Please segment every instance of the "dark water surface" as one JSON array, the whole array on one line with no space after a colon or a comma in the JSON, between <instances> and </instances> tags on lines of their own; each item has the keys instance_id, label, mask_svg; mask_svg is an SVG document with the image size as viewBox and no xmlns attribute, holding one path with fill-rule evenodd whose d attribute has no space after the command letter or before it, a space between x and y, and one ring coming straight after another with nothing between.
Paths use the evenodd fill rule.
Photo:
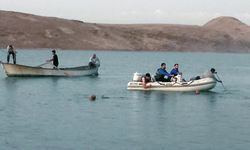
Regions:
<instances>
[{"instance_id":1,"label":"dark water surface","mask_svg":"<svg viewBox=\"0 0 250 150\"><path fill-rule=\"evenodd\" d=\"M250 54L187 53L147 52L122 52L96 51L101 61L101 66L98 77L56 78L7 78L1 67L0 77L0 150L120 150L228 150L248 150L250 146L250 98L249 94L250 84ZM161 62L167 62L169 71L175 62L180 64L180 68L186 79L198 75L211 67L215 67L227 90L219 84L210 92L205 92L198 95L191 93L150 92L126 91L127 82L131 80L133 72L149 72L153 74ZM94 51L59 51L58 54L61 66L74 66L87 64L89 58ZM42 63L51 56L50 50L35 51L25 50L18 52L17 63L36 66ZM89 101L88 97L94 93L98 99L93 102ZM5 61L5 54L1 52L0 59Z\"/></svg>"}]
</instances>

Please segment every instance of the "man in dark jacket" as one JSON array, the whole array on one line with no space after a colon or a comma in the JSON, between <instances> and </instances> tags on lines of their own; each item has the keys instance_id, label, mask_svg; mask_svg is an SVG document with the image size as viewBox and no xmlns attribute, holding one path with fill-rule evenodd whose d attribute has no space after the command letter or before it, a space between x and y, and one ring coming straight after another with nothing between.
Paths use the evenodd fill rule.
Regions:
<instances>
[{"instance_id":1,"label":"man in dark jacket","mask_svg":"<svg viewBox=\"0 0 250 150\"><path fill-rule=\"evenodd\" d=\"M163 63L161 64L161 68L158 69L155 76L156 81L169 82L170 82L172 77L174 76L170 74L166 71L166 65L167 64Z\"/></svg>"},{"instance_id":2,"label":"man in dark jacket","mask_svg":"<svg viewBox=\"0 0 250 150\"><path fill-rule=\"evenodd\" d=\"M57 68L59 64L58 57L55 50L52 50L53 58L47 61L53 61L54 68Z\"/></svg>"}]
</instances>

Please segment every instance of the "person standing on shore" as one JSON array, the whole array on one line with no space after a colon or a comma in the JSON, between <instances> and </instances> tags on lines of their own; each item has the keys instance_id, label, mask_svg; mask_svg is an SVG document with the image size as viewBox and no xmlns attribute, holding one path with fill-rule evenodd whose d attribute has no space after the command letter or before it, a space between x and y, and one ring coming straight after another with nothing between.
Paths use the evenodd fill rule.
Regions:
<instances>
[{"instance_id":1,"label":"person standing on shore","mask_svg":"<svg viewBox=\"0 0 250 150\"><path fill-rule=\"evenodd\" d=\"M7 57L7 63L9 63L10 57L11 54L12 56L14 65L15 63L16 65L16 52L14 48L14 46L10 45L8 45L7 50L7 54L8 52Z\"/></svg>"}]
</instances>

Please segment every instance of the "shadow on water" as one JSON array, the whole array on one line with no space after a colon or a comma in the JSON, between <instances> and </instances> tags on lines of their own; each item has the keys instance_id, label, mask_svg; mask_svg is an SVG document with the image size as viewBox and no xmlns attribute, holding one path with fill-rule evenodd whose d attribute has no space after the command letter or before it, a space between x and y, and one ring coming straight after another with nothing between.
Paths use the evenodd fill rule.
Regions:
<instances>
[{"instance_id":1,"label":"shadow on water","mask_svg":"<svg viewBox=\"0 0 250 150\"><path fill-rule=\"evenodd\" d=\"M95 92L89 93L79 94L84 97L87 98L92 94L97 95L95 96L98 98L96 99L109 100L127 100L131 101L132 100L139 101L143 100L150 101L157 101L161 103L164 103L172 101L192 100L206 100L212 103L213 103L221 99L226 95L231 93L232 91L212 91L200 92L198 95L194 92L173 92L153 91L127 91L127 89L124 93L124 91L120 93L102 93L102 90L100 94L98 92L95 94ZM91 77L87 79L89 80L93 80L94 81L89 81L89 83L96 82L96 78ZM51 80L55 82L58 80Z\"/></svg>"},{"instance_id":2,"label":"shadow on water","mask_svg":"<svg viewBox=\"0 0 250 150\"><path fill-rule=\"evenodd\" d=\"M73 81L78 80L87 79L85 78L91 79L95 79L99 77L97 76L87 76L73 77L69 77L65 76L61 77L42 77L38 76L40 77L35 77L29 76L31 77L8 77L2 78L2 81L8 84L11 83L20 82L39 81L43 81L43 80L55 82L55 83L61 80L69 80L69 79Z\"/></svg>"},{"instance_id":3,"label":"shadow on water","mask_svg":"<svg viewBox=\"0 0 250 150\"><path fill-rule=\"evenodd\" d=\"M16 87L17 86L15 86L18 81L19 80L15 78L11 78L5 77L7 78L2 79L2 85L3 83L2 87L4 87L8 90L11 91L15 91Z\"/></svg>"},{"instance_id":4,"label":"shadow on water","mask_svg":"<svg viewBox=\"0 0 250 150\"><path fill-rule=\"evenodd\" d=\"M2 79L2 82L7 86L12 87L10 86L15 86L17 84L27 84L31 82L37 81L38 82L45 81L49 81L49 80L55 83L59 80L60 80L60 78L48 77L6 77Z\"/></svg>"},{"instance_id":5,"label":"shadow on water","mask_svg":"<svg viewBox=\"0 0 250 150\"><path fill-rule=\"evenodd\" d=\"M213 103L224 98L225 96L229 94L229 95L234 94L228 91L219 92L211 91L201 92L197 94L198 93L192 92L171 92L153 91L130 91L131 93L131 98L137 100L147 100L166 101L171 101L190 100L206 100L212 103Z\"/></svg>"}]
</instances>

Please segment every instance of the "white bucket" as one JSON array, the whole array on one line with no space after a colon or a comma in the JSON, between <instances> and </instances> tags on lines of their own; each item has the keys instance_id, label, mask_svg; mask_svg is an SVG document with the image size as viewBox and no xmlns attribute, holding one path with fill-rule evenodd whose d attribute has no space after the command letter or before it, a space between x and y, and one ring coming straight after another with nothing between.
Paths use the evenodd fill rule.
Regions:
<instances>
[{"instance_id":1,"label":"white bucket","mask_svg":"<svg viewBox=\"0 0 250 150\"><path fill-rule=\"evenodd\" d=\"M178 83L180 83L182 80L182 76L181 75L177 75L176 78Z\"/></svg>"},{"instance_id":2,"label":"white bucket","mask_svg":"<svg viewBox=\"0 0 250 150\"><path fill-rule=\"evenodd\" d=\"M143 74L139 73L136 72L135 74L134 72L133 81L137 82L141 82Z\"/></svg>"}]
</instances>

